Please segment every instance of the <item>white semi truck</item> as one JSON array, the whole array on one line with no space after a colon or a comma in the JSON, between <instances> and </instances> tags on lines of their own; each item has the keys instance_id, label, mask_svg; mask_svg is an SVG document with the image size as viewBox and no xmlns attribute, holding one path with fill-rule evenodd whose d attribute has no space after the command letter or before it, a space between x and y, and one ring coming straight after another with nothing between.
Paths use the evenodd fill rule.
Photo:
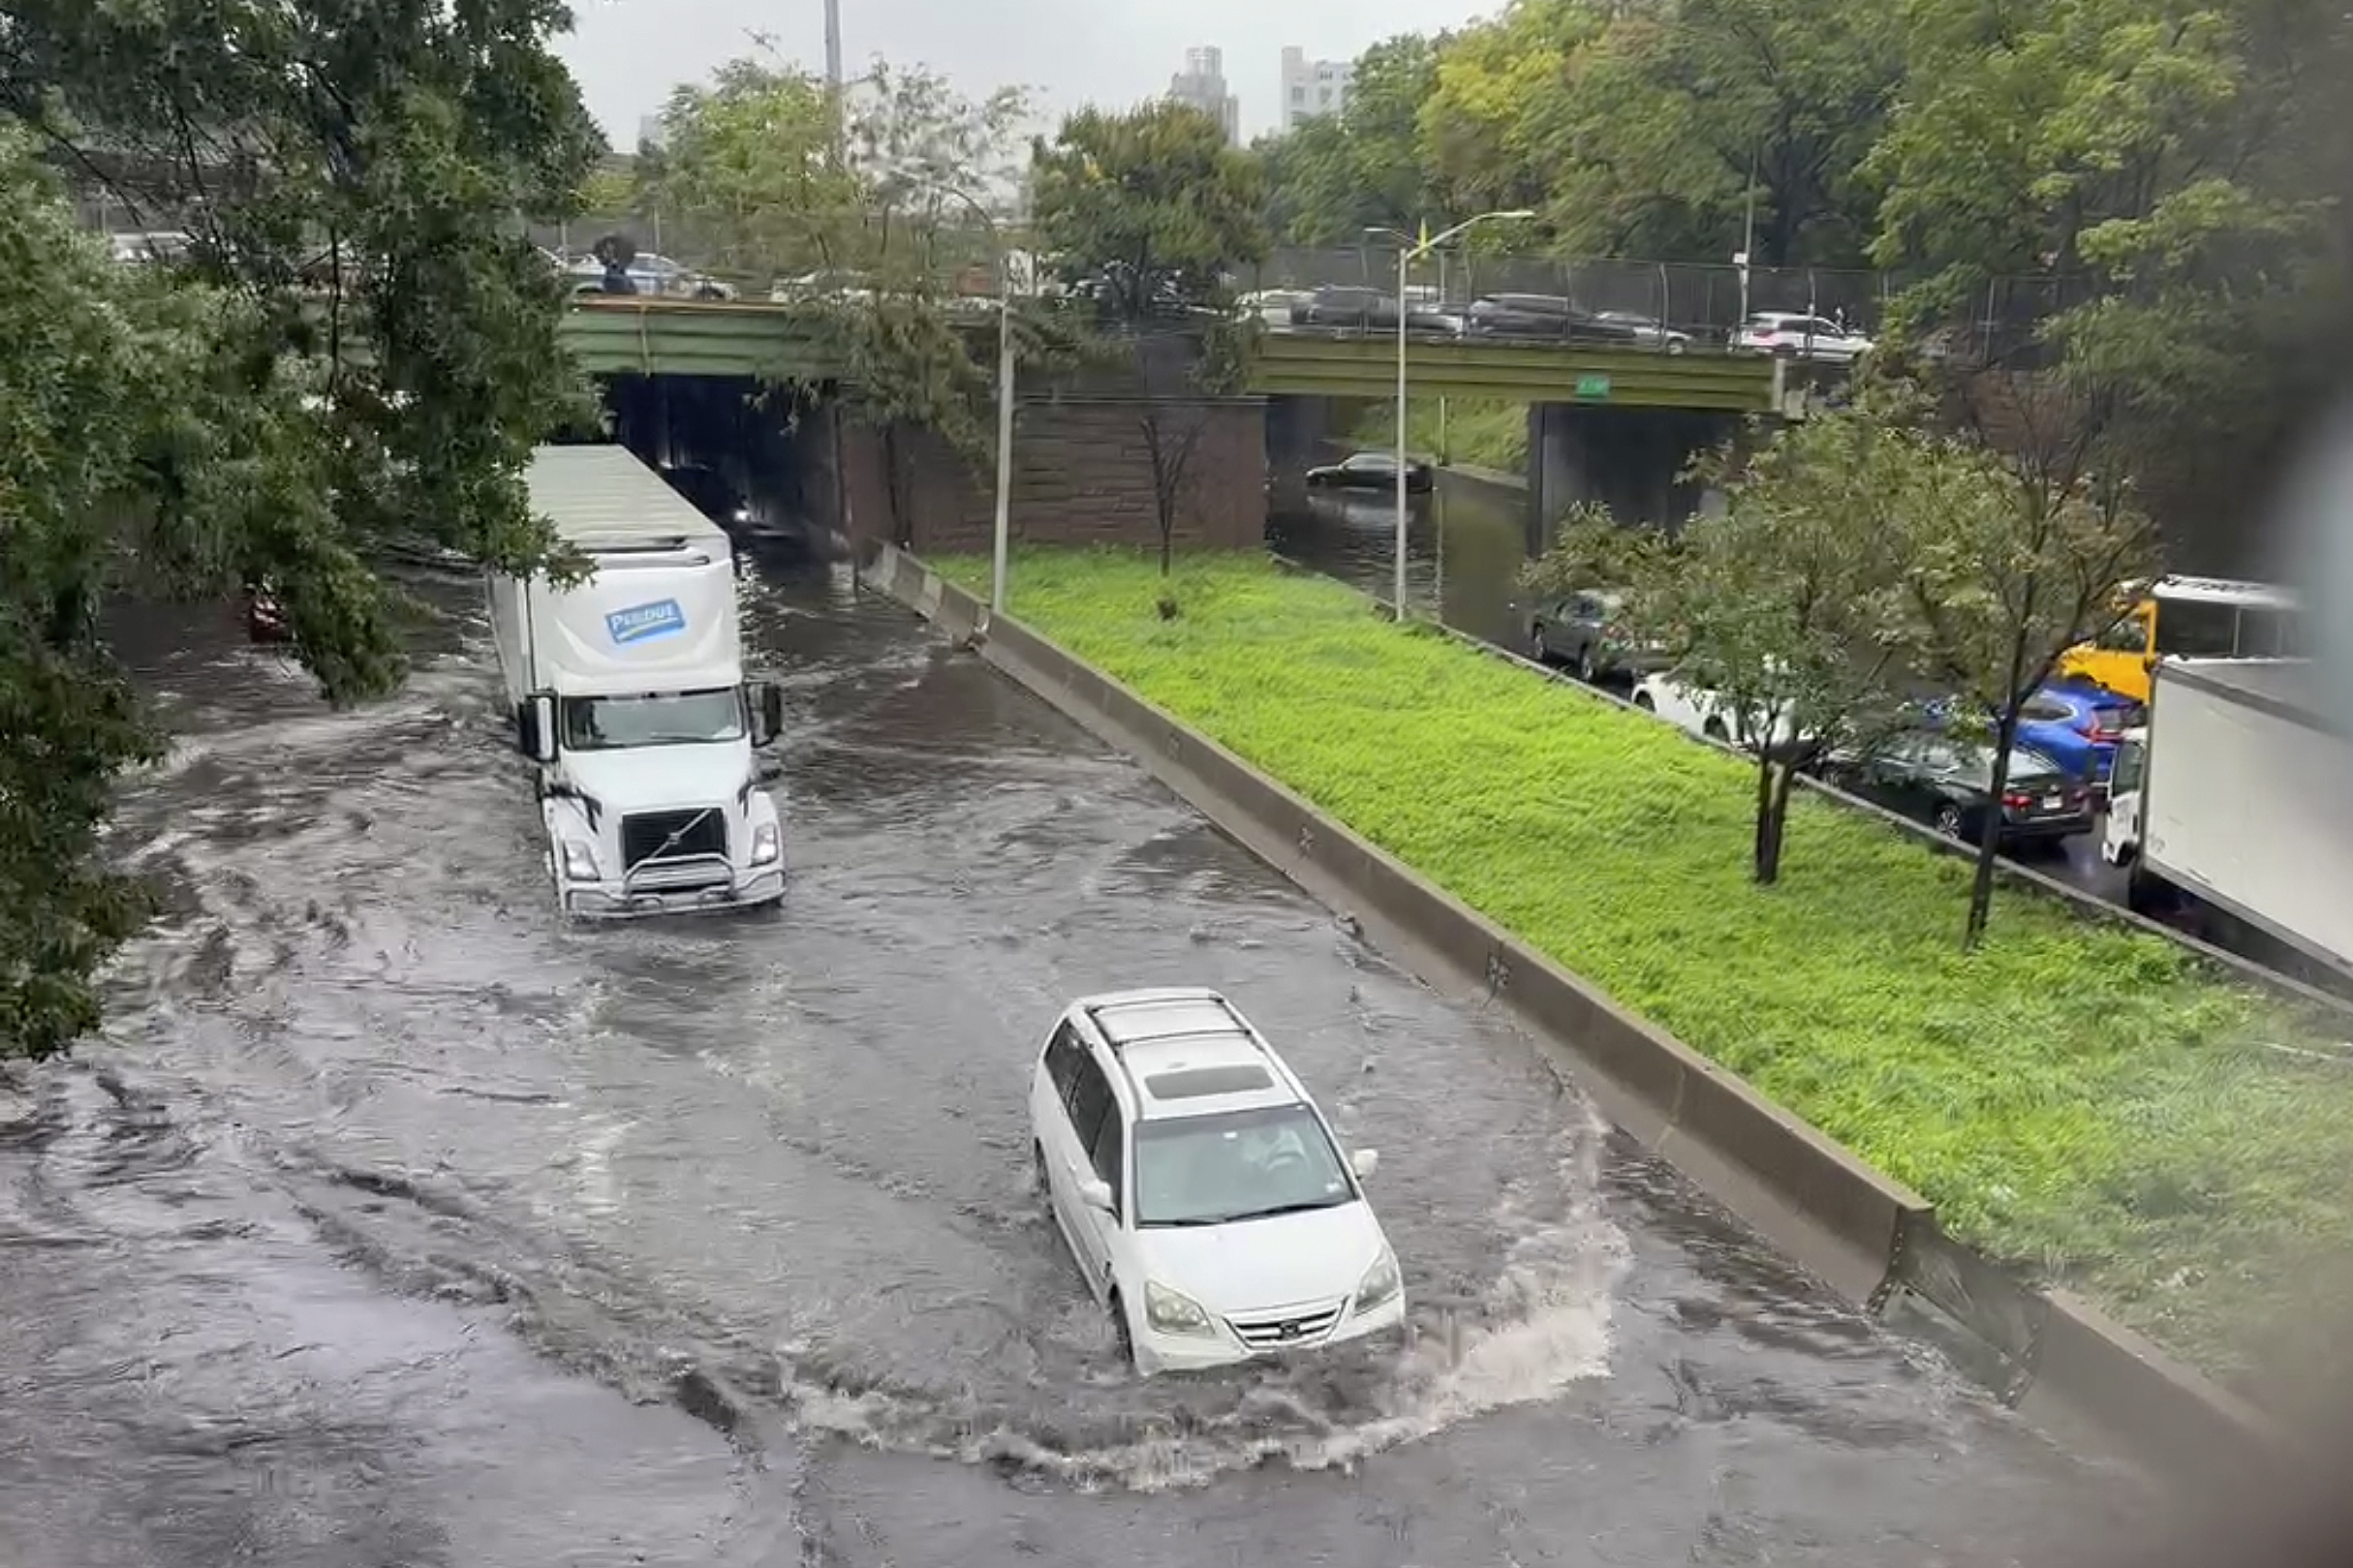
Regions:
<instances>
[{"instance_id":1,"label":"white semi truck","mask_svg":"<svg viewBox=\"0 0 2353 1568\"><path fill-rule=\"evenodd\" d=\"M490 616L520 751L535 763L553 885L568 916L607 917L768 904L785 892L782 828L757 755L782 729L782 693L771 684L747 685L742 670L735 560L728 536L624 447L580 446L539 447L527 475L532 506L590 566L587 577L560 587L547 574L489 576Z\"/></svg>"},{"instance_id":2,"label":"white semi truck","mask_svg":"<svg viewBox=\"0 0 2353 1568\"><path fill-rule=\"evenodd\" d=\"M2116 764L2102 857L2131 870L2131 907L2235 952L2338 991L2353 981L2353 740L2318 700L2319 671L2307 660L2165 659L2156 664L2147 725L2123 739Z\"/></svg>"}]
</instances>

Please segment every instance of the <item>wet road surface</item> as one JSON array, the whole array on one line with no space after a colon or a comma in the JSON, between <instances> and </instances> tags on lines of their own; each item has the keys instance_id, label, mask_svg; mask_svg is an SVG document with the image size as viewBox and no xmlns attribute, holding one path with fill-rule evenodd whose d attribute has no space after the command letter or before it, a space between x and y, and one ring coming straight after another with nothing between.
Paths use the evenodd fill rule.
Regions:
<instances>
[{"instance_id":1,"label":"wet road surface","mask_svg":"<svg viewBox=\"0 0 2353 1568\"><path fill-rule=\"evenodd\" d=\"M2125 1477L2068 1457L1835 1302L1599 1123L1502 1023L1413 985L1125 762L847 576L816 574L752 590L746 632L788 692L789 900L768 914L566 930L552 912L526 780L505 744L475 591L455 584L409 692L366 713L325 715L285 665L220 633L142 660L186 738L164 769L129 791L117 840L168 891L167 915L119 968L108 1038L0 1091L0 1553L9 1568L248 1564L491 1568L553 1563L938 1565L1997 1563L2139 1512ZM1126 1373L1028 1180L1025 1074L1042 1030L1073 994L1187 981L1223 986L1283 1047L1352 1144L1383 1153L1372 1194L1405 1266L1418 1337L1410 1346L1142 1385Z\"/></svg>"},{"instance_id":2,"label":"wet road surface","mask_svg":"<svg viewBox=\"0 0 2353 1568\"><path fill-rule=\"evenodd\" d=\"M1529 652L1529 618L1534 603L1515 583L1525 558L1525 495L1442 474L1436 493L1409 498L1407 597L1425 615L1436 606L1444 625L1525 657ZM1305 507L1284 512L1270 520L1270 545L1295 560L1385 600L1393 589L1394 503L1384 496L1316 494ZM2026 846L2019 857L2024 864L2113 904L2123 905L2127 876L2101 860L2096 830L2048 846Z\"/></svg>"}]
</instances>

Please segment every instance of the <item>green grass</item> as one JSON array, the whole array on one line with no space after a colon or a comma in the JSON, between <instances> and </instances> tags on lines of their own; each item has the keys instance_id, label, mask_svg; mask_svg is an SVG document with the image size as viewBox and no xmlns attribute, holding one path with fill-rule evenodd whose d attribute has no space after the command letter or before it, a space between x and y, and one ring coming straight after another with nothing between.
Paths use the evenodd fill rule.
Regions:
<instances>
[{"instance_id":1,"label":"green grass","mask_svg":"<svg viewBox=\"0 0 2353 1568\"><path fill-rule=\"evenodd\" d=\"M1990 940L1974 955L1959 950L1967 870L1873 820L1813 798L1795 802L1782 884L1760 890L1746 878L1752 777L1747 767L1648 720L1432 634L1386 626L1349 590L1245 556L1181 560L1172 584L1183 614L1163 623L1153 608L1164 585L1149 558L1115 552L1028 551L1014 560L1009 589L1016 616L1207 732L1937 1204L1946 1226L1974 1245L2077 1288L2198 1364L2250 1387L2259 1364L2326 1347L2301 1339L2293 1292L2307 1260L2353 1241L2353 1073L2270 1047L2329 1048L2347 1031L2223 980L2169 942L2094 921L2049 898L2010 889L1998 896ZM980 587L984 561L935 562L952 581Z\"/></svg>"},{"instance_id":2,"label":"green grass","mask_svg":"<svg viewBox=\"0 0 2353 1568\"><path fill-rule=\"evenodd\" d=\"M1517 474L1525 471L1527 459L1527 407L1525 403L1472 398L1448 399L1441 444L1438 398L1409 398L1408 449L1418 455L1444 458L1448 463ZM1356 424L1352 439L1361 448L1386 450L1394 445L1394 399L1371 407Z\"/></svg>"}]
</instances>

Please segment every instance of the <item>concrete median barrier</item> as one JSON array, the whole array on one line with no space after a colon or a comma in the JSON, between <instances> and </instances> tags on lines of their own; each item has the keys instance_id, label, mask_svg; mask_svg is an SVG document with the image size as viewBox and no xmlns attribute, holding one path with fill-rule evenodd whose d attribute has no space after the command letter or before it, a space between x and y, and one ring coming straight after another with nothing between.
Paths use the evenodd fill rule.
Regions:
<instances>
[{"instance_id":1,"label":"concrete median barrier","mask_svg":"<svg viewBox=\"0 0 2353 1568\"><path fill-rule=\"evenodd\" d=\"M2201 1454L2209 1470L2277 1454L2278 1436L2240 1400L2074 1299L2039 1290L1943 1233L1930 1204L1715 1062L1638 1017L1247 761L1010 617L993 620L982 603L898 550L882 548L866 576L1097 736L1135 759L1220 828L1353 925L1375 948L1441 991L1468 992L1509 1010L1614 1122L1850 1300L1938 1343L2000 1397L2062 1427L2089 1423L2123 1451L2170 1461Z\"/></svg>"}]
</instances>

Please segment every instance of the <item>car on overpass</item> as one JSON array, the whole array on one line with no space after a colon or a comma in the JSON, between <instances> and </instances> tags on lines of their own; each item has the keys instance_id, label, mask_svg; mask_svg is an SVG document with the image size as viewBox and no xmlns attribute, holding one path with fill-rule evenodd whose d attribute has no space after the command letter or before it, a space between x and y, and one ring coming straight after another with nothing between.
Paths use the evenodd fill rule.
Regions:
<instances>
[{"instance_id":1,"label":"car on overpass","mask_svg":"<svg viewBox=\"0 0 2353 1568\"><path fill-rule=\"evenodd\" d=\"M1113 993L1077 999L1054 1024L1033 1068L1029 1105L1037 1184L1092 1293L1109 1312L1123 1352L1140 1373L1205 1368L1257 1357L1297 1353L1402 1328L1407 1305L1398 1261L1361 1188L1378 1164L1371 1149L1348 1155L1297 1076L1229 1000L1211 989L1180 988Z\"/></svg>"},{"instance_id":2,"label":"car on overpass","mask_svg":"<svg viewBox=\"0 0 2353 1568\"><path fill-rule=\"evenodd\" d=\"M1873 341L1846 323L1842 314L1826 317L1806 313L1766 311L1752 313L1733 336L1732 346L1735 350L1837 364L1850 364L1874 349Z\"/></svg>"},{"instance_id":3,"label":"car on overpass","mask_svg":"<svg viewBox=\"0 0 2353 1568\"><path fill-rule=\"evenodd\" d=\"M1305 482L1310 488L1394 491L1398 471L1395 455L1384 451L1362 451L1344 459L1341 463L1311 468L1305 473ZM1435 489L1435 471L1429 462L1409 458L1406 468L1406 487L1409 493L1426 494Z\"/></svg>"}]
</instances>

